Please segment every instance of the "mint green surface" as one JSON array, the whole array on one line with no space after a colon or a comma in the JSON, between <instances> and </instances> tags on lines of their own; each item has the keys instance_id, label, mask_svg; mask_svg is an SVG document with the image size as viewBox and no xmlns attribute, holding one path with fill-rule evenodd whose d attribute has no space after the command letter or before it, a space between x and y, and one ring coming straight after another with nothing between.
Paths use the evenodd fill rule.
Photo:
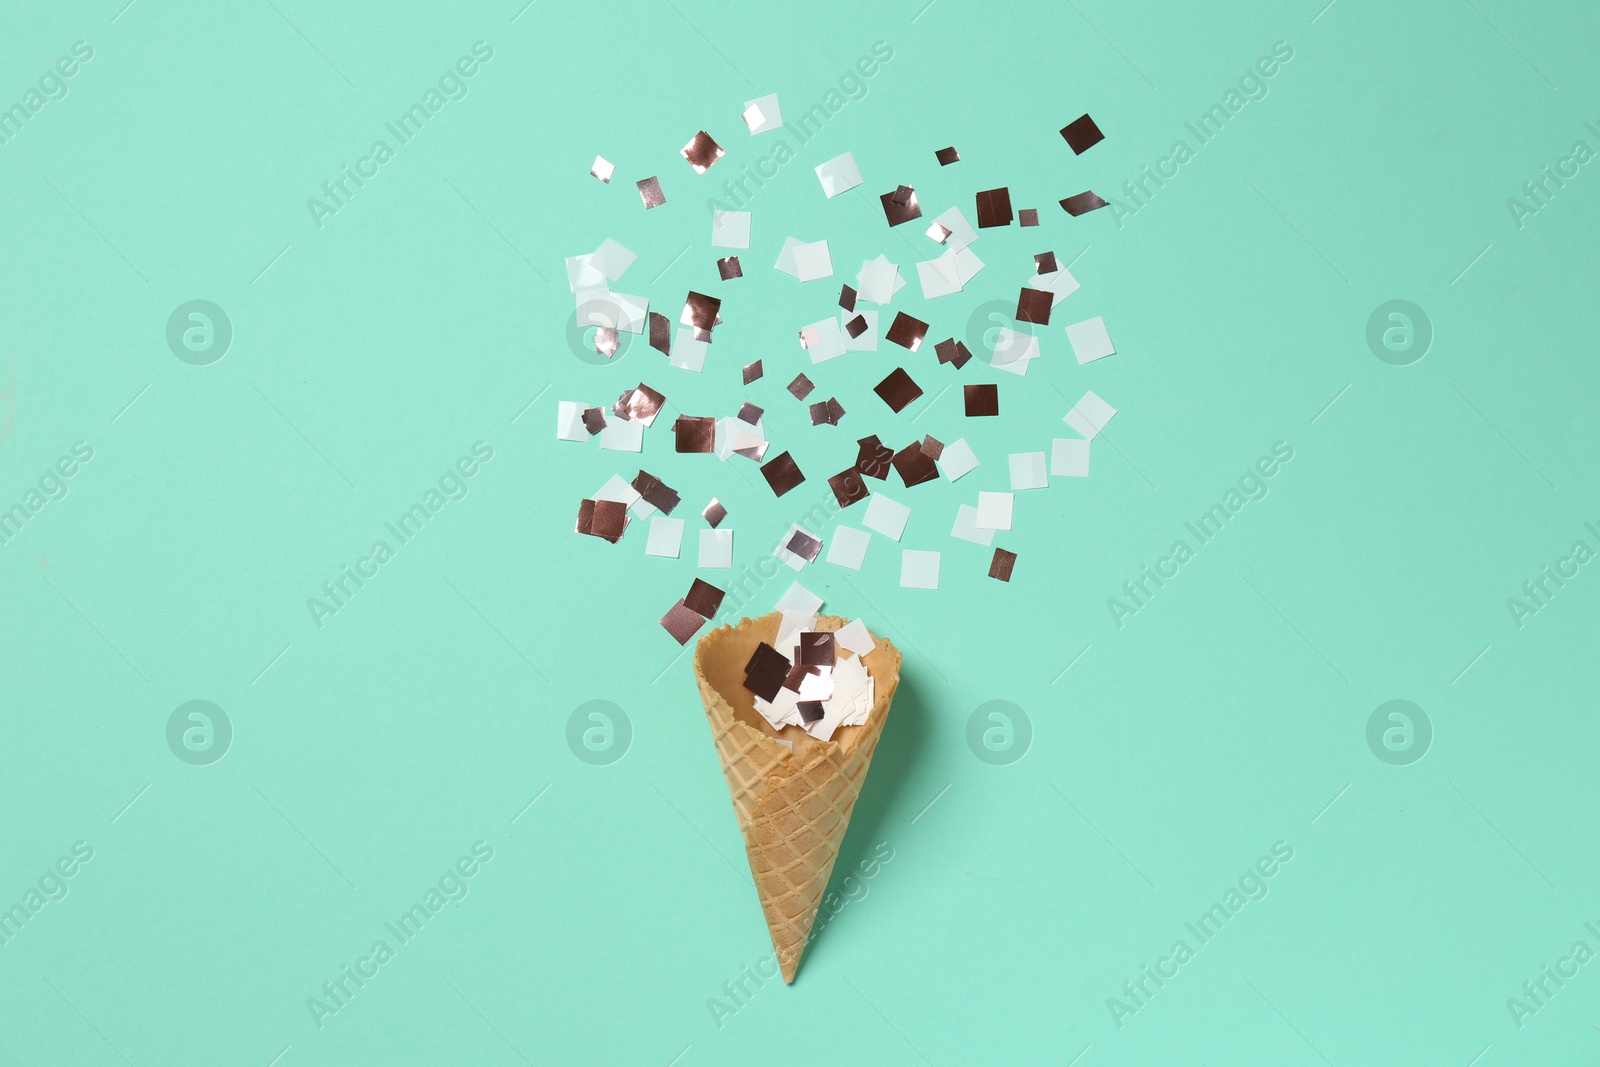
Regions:
<instances>
[{"instance_id":1,"label":"mint green surface","mask_svg":"<svg viewBox=\"0 0 1600 1067\"><path fill-rule=\"evenodd\" d=\"M107 0L13 10L0 37L0 108L22 105L0 148L0 509L23 508L0 551L1 731L0 914L0 1064L593 1064L1554 1064L1593 1060L1600 977L1600 865L1593 852L1598 494L1595 249L1600 141L1593 6L1478 0L1197 5L882 3L792 9L689 0L660 4L191 2ZM903 648L905 676L834 881L842 909L810 947L797 982L724 991L771 951L689 666L656 622L694 578L699 509L714 495L727 505L738 567L762 559L868 435L969 440L983 464L961 481L887 490L914 511L900 545L875 535L860 574L817 562L798 579ZM671 368L639 338L612 367L574 357L564 262L610 236L640 256L616 287L675 317L689 288L726 300L704 374ZM1006 454L1049 449L1069 405L1090 388L1121 410L1093 448L1092 475L1017 495L1011 584L986 578L989 550L948 537L957 504L1007 486ZM930 348L990 300L1009 302L1048 249L1083 282L1040 333L1042 355L1026 377L936 364ZM893 306L931 322L923 352L884 347L813 368L793 340L880 251L909 282ZM643 524L614 546L571 532L579 498L643 466L684 494L685 557L645 558ZM963 294L924 303L913 264L934 254L925 222L1000 184L1044 224L984 231L974 250L987 265ZM731 414L749 398L808 481L777 500L749 462L674 454L671 418ZM638 456L555 440L557 400L604 404L643 379L671 400ZM795 154L756 194L742 280L717 280L706 202L783 137ZM744 102L776 91L788 119L825 100L876 42L892 53L809 141L744 130ZM1421 361L1391 366L1367 346L1368 316L1396 298L1424 308L1434 335ZM1023 708L1034 736L1021 761L992 766L968 748L968 716L994 699ZM234 335L221 360L184 362L167 345L168 316L193 299L224 308ZM1397 765L1368 748L1368 717L1387 700L1414 701L1432 725L1425 757ZM568 716L592 699L626 710L632 747L599 766L568 749ZM1186 530L1277 445L1293 455L1207 544ZM385 130L478 43L485 60L408 144ZM1206 144L1188 129L1279 43L1291 54ZM306 202L384 138L393 156L320 226ZM382 539L394 554L320 627L306 603ZM830 240L835 277L803 285L771 268L785 237ZM385 530L465 458L473 474L408 543ZM1182 539L1193 555L1130 616L1107 605ZM816 428L782 386L801 369L847 408L841 426ZM187 762L175 708L212 701L232 725ZM1103 314L1118 353L1079 367L1062 326ZM866 180L858 191L825 201L811 168L851 150ZM900 548L943 552L938 592L899 588ZM893 416L869 388L902 365L927 395ZM1123 189L1182 140L1193 157L1137 203ZM1188 929L1243 879L1254 895L1205 943ZM925 220L889 232L876 197L914 184ZM965 420L958 383L999 381L1002 418ZM1577 571L1533 613L1507 605L1546 566ZM1055 130L1087 110L1107 140L1076 158ZM677 153L702 128L729 154L701 177ZM373 973L331 1013L307 1004L348 967ZM1074 220L1055 201L1088 188L1118 204ZM389 929L433 888L440 909L405 939ZM659 174L668 203L644 212L632 183ZM749 600L765 612L795 577L786 569ZM40 85L78 41L93 58ZM587 174L596 153L618 165L609 186ZM760 357L767 377L744 389L737 368Z\"/></svg>"}]
</instances>

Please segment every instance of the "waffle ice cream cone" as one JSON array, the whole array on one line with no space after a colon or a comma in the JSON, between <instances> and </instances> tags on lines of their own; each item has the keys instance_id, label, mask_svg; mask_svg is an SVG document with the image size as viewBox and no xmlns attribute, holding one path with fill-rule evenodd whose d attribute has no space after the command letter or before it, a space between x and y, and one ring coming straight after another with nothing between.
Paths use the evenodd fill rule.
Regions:
<instances>
[{"instance_id":1,"label":"waffle ice cream cone","mask_svg":"<svg viewBox=\"0 0 1600 1067\"><path fill-rule=\"evenodd\" d=\"M782 615L777 612L716 629L699 639L694 658L694 672L745 843L749 862L784 981L793 981L900 679L901 653L886 639L873 635L876 646L862 661L874 685L874 702L863 726L840 726L829 741L819 741L793 724L775 731L754 707L753 695L744 685L744 670L760 642L775 643ZM837 631L849 620L818 615L816 631Z\"/></svg>"}]
</instances>

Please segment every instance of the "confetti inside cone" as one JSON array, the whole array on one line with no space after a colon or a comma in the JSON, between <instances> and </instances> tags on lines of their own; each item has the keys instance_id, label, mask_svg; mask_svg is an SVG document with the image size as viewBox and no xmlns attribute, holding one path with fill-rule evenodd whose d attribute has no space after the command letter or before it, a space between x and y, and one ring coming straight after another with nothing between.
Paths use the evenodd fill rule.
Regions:
<instances>
[{"instance_id":1,"label":"confetti inside cone","mask_svg":"<svg viewBox=\"0 0 1600 1067\"><path fill-rule=\"evenodd\" d=\"M799 727L788 726L776 734L754 707L753 696L744 684L744 669L760 642L775 643L782 613L775 613L715 629L698 640L693 668L745 842L751 869L784 980L793 981L900 679L901 654L889 641L873 634L877 646L862 661L874 683L875 701L864 725L838 728L830 742L817 741ZM846 619L819 615L816 630L834 632L846 624ZM793 753L776 738L794 742Z\"/></svg>"}]
</instances>

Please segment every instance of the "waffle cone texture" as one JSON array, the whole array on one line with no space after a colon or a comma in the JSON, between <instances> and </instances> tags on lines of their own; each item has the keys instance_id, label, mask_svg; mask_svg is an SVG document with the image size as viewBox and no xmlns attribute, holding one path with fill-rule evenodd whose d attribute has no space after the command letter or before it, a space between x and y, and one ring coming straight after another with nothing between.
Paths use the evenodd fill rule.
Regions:
<instances>
[{"instance_id":1,"label":"waffle cone texture","mask_svg":"<svg viewBox=\"0 0 1600 1067\"><path fill-rule=\"evenodd\" d=\"M780 612L717 628L699 639L694 658L694 672L747 851L750 866L784 981L793 981L900 680L901 654L888 640L873 634L877 647L862 661L874 683L874 703L864 725L838 728L830 741L820 742L793 725L775 733L754 707L753 695L744 687L744 668L760 642L774 643L781 620ZM816 629L833 632L849 620L819 615ZM794 742L792 754L777 738Z\"/></svg>"}]
</instances>

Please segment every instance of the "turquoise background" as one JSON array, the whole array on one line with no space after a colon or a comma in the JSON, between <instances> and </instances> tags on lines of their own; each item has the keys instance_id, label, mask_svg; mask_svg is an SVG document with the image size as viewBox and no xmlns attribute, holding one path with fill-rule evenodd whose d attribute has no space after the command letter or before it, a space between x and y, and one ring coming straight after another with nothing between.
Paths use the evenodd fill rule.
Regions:
<instances>
[{"instance_id":1,"label":"turquoise background","mask_svg":"<svg viewBox=\"0 0 1600 1067\"><path fill-rule=\"evenodd\" d=\"M18 903L78 841L94 854L0 951L0 1063L73 1065L523 1063L1551 1064L1593 1058L1600 965L1589 963L1519 1028L1506 1002L1600 924L1600 865L1594 856L1593 565L1518 628L1506 601L1597 525L1593 163L1518 227L1506 202L1599 124L1593 6L1477 0L1202 5L879 3L765 9L708 0L656 4L187 2L36 5L0 33L0 106L10 107L78 40L94 55L0 152L0 509L19 501L80 440L94 455L1 551L0 907ZM943 551L940 591L901 590L896 547L876 536L860 574L816 563L799 580L902 647L906 674L840 865L893 850L811 947L794 987L768 982L719 1025L707 1003L771 951L688 665L655 621L690 585L699 507L721 497L741 566L764 556L874 431L896 447L921 434L970 440L983 465L961 481L888 492L914 509L902 547ZM608 402L642 378L688 414L731 414L748 397L809 480L776 500L749 463L676 455L662 422L637 456L554 440L556 401ZM678 370L639 340L611 367L574 358L563 262L611 236L640 255L617 287L673 315L691 287L726 298L704 375ZM789 118L816 102L880 40L894 55L757 196L743 280L717 281L705 200L772 148L739 122L745 101L776 91ZM987 579L988 550L948 537L957 504L1006 485L1006 453L1045 449L1085 388L1119 407L1086 478L1018 495L1012 583ZM990 300L1014 301L1035 253L1049 249L1084 283L1041 332L1043 355L1026 377L936 365L930 350ZM916 226L890 233L874 198L915 184L927 218L1001 184L1044 225L984 231L974 250L988 265L963 294L923 304L913 264L935 251ZM909 280L894 305L932 323L924 352L882 349L811 368L793 339L879 251ZM571 533L578 498L643 466L684 493L686 557L645 558L639 528L615 546ZM1139 210L1067 218L1054 201L1089 188L1117 198L1280 40L1294 59ZM1105 605L1280 440L1295 450L1268 488L1120 629ZM494 50L467 87L320 229L305 205L479 40ZM336 616L316 627L305 604L480 440L494 457ZM1120 1027L1107 1005L1279 841L1294 851L1266 888ZM493 852L451 902L319 1028L307 1005L478 842ZM1393 367L1367 347L1367 318L1391 298L1423 307L1435 336L1421 361ZM221 305L235 333L221 360L195 367L167 348L168 315L194 298ZM1393 698L1424 708L1435 736L1421 761L1391 766L1367 747L1368 716ZM609 766L580 762L565 742L568 715L590 699L624 708L632 746ZM221 761L190 766L167 747L168 717L190 699L220 705L234 732ZM1034 734L1023 759L994 767L968 749L967 717L991 699L1023 708ZM835 278L803 286L771 268L785 237L830 240ZM848 410L842 426L815 428L782 387L801 368ZM1078 367L1061 325L1104 314L1118 354ZM866 180L860 191L826 202L810 168L851 150ZM892 416L869 387L901 364L928 392ZM956 382L999 381L1002 418L964 420ZM697 177L676 153L702 127L729 156ZM1107 140L1076 158L1054 131L1087 110ZM632 182L659 174L668 203L646 214ZM619 166L609 186L587 175L596 153ZM736 368L758 357L768 374L746 390ZM789 583L787 570L752 602L765 611Z\"/></svg>"}]
</instances>

